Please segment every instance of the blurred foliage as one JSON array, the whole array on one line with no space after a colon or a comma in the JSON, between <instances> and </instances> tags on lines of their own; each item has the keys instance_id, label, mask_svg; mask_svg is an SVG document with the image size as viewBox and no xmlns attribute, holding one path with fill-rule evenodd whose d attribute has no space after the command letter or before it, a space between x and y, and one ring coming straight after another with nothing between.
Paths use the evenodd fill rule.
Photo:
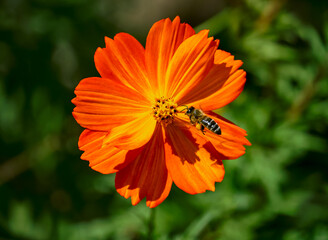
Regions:
<instances>
[{"instance_id":1,"label":"blurred foliage","mask_svg":"<svg viewBox=\"0 0 328 240\"><path fill-rule=\"evenodd\" d=\"M0 183L0 239L144 239L151 234L153 239L220 239L229 240L242 239L323 240L328 239L328 143L328 98L328 5L327 1L265 0L204 1L96 0L1 0L0 5ZM244 91L237 100L219 112L248 131L249 139L253 144L242 158L234 161L225 161L226 175L224 181L216 185L216 191L197 195L189 195L174 187L167 200L158 207L153 216L143 202L134 207L126 200L117 194L114 187L114 175L102 175L89 169L87 162L81 161L77 143L81 129L71 116L73 91L78 82L85 77L98 75L93 63L93 54L98 46L104 46L103 39L105 35L112 37L118 32L122 31L131 33L144 43L147 31L157 19L180 15L183 21L190 23L200 29L209 28L211 34L220 40L220 48L230 52L243 61L248 79Z\"/></svg>"}]
</instances>

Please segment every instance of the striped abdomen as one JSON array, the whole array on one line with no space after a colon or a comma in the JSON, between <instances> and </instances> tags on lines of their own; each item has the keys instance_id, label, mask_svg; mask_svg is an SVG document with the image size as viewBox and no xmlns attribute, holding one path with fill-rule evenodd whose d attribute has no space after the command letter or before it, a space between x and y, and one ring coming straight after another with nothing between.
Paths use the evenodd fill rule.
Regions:
<instances>
[{"instance_id":1,"label":"striped abdomen","mask_svg":"<svg viewBox=\"0 0 328 240\"><path fill-rule=\"evenodd\" d=\"M209 130L216 134L221 135L221 129L219 125L212 119L209 117L205 116L200 122L201 124Z\"/></svg>"}]
</instances>

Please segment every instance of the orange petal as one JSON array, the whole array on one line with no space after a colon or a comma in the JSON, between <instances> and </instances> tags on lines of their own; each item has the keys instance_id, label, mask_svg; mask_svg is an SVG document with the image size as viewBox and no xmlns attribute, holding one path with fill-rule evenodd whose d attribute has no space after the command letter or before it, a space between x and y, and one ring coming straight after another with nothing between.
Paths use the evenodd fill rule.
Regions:
<instances>
[{"instance_id":1,"label":"orange petal","mask_svg":"<svg viewBox=\"0 0 328 240\"><path fill-rule=\"evenodd\" d=\"M219 154L209 142L204 141L204 138L199 137L196 133L197 129L196 128L188 129L184 127L185 124L175 120L174 124L168 125L166 129L165 150L167 168L175 184L181 189L188 193L193 194L201 193L207 190L215 191L215 182L222 182L224 175L224 169L220 154Z\"/></svg>"},{"instance_id":2,"label":"orange petal","mask_svg":"<svg viewBox=\"0 0 328 240\"><path fill-rule=\"evenodd\" d=\"M140 149L129 151L125 150L121 150L114 147L102 147L103 140L107 133L108 132L101 132L93 131L86 129L81 133L79 140L79 149L85 152L81 155L81 159L89 161L89 165L91 168L104 174L114 173L123 168L136 158L136 156L140 153Z\"/></svg>"},{"instance_id":3,"label":"orange petal","mask_svg":"<svg viewBox=\"0 0 328 240\"><path fill-rule=\"evenodd\" d=\"M132 36L126 33L119 33L113 38L115 40L105 37L106 47L104 48L98 48L95 54L95 64L98 71L103 78L113 78L121 82L125 85L140 92L147 98L150 100L154 99L150 86L146 70L145 61L145 51L142 45Z\"/></svg>"},{"instance_id":4,"label":"orange petal","mask_svg":"<svg viewBox=\"0 0 328 240\"><path fill-rule=\"evenodd\" d=\"M93 77L95 78L87 78L82 80L76 88L75 91L76 97L72 101L76 106L73 111L73 115L78 123L83 127L93 130L103 131L107 131L114 127L125 123L132 120L138 115L143 114L147 111L149 111L148 101L139 93L112 79L99 78Z\"/></svg>"},{"instance_id":5,"label":"orange petal","mask_svg":"<svg viewBox=\"0 0 328 240\"><path fill-rule=\"evenodd\" d=\"M189 119L186 115L180 115L179 118L181 120L185 123L185 127L192 131L196 131L195 134L197 134L199 138L204 138L211 143L220 154L222 158L220 159L235 159L241 157L245 152L245 147L242 145L251 145L249 141L245 137L247 135L245 130L239 127L228 120L217 114L212 112L206 112L207 115L217 122L221 129L221 135L214 134L210 131L205 129L206 132L204 136L200 130L196 130L195 126L190 124Z\"/></svg>"},{"instance_id":6,"label":"orange petal","mask_svg":"<svg viewBox=\"0 0 328 240\"><path fill-rule=\"evenodd\" d=\"M134 120L113 128L110 132L105 138L103 142L103 146L108 145L114 146L121 149L127 149L127 150L139 148L147 143L153 134L156 124L155 120L148 112L139 116Z\"/></svg>"},{"instance_id":7,"label":"orange petal","mask_svg":"<svg viewBox=\"0 0 328 240\"><path fill-rule=\"evenodd\" d=\"M213 65L214 58L214 54L216 50L218 45L218 41L213 41L213 38L208 38L208 30L204 30L193 36L184 41L178 48L169 64L165 80L165 96L175 97L174 98L176 102L180 103L180 99L188 92L190 88L194 88L207 74Z\"/></svg>"},{"instance_id":8,"label":"orange petal","mask_svg":"<svg viewBox=\"0 0 328 240\"><path fill-rule=\"evenodd\" d=\"M142 199L146 197L146 205L151 208L155 207L165 200L169 193L172 185L172 180L168 173L165 163L163 135L162 134L161 126L159 124L152 138L143 149L141 153L137 158L137 159L116 174L115 186L119 194L126 198L131 197L132 204L135 205L139 203Z\"/></svg>"},{"instance_id":9,"label":"orange petal","mask_svg":"<svg viewBox=\"0 0 328 240\"><path fill-rule=\"evenodd\" d=\"M215 64L212 68L208 75L194 88L190 88L187 94L180 100L182 104L186 104L194 106L199 107L205 111L208 111L220 108L228 104L237 98L242 91L246 80L246 72L238 68L242 65L242 62L238 60L234 60L234 58L231 54L221 50L217 50L215 56Z\"/></svg>"},{"instance_id":10,"label":"orange petal","mask_svg":"<svg viewBox=\"0 0 328 240\"><path fill-rule=\"evenodd\" d=\"M149 78L153 87L156 96L164 96L164 82L166 73L169 63L173 56L176 50L183 41L191 36L195 34L195 33L191 26L184 23L180 24L180 18L176 16L172 23L170 19L164 19L155 23L150 30L147 37L146 46L146 62L148 73Z\"/></svg>"},{"instance_id":11,"label":"orange petal","mask_svg":"<svg viewBox=\"0 0 328 240\"><path fill-rule=\"evenodd\" d=\"M219 115L213 112L207 112L206 114L210 117L217 122L221 129L222 135L217 135L208 131L206 133L206 137L214 146L221 154L225 156L225 159L235 159L241 157L245 153L245 149L243 145L247 145L250 146L251 144L246 138L247 134L245 130L239 127L230 121Z\"/></svg>"}]
</instances>

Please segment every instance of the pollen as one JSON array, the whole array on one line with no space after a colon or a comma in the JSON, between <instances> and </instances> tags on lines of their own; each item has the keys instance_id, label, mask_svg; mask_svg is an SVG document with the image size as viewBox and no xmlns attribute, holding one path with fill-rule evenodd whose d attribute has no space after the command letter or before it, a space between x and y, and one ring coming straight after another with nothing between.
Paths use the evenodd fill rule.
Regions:
<instances>
[{"instance_id":1,"label":"pollen","mask_svg":"<svg viewBox=\"0 0 328 240\"><path fill-rule=\"evenodd\" d=\"M153 115L156 120L161 123L165 125L165 126L173 122L174 118L177 114L178 111L177 110L178 105L174 102L172 98L168 98L162 97L160 98L156 98L153 107Z\"/></svg>"}]
</instances>

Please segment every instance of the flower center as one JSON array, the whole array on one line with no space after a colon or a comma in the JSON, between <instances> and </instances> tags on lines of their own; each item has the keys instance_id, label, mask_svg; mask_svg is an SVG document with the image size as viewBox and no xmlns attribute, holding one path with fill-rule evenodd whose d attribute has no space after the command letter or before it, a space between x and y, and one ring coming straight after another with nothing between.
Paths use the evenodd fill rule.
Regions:
<instances>
[{"instance_id":1,"label":"flower center","mask_svg":"<svg viewBox=\"0 0 328 240\"><path fill-rule=\"evenodd\" d=\"M157 122L165 123L163 124L167 125L173 122L174 116L176 116L178 111L177 110L178 105L170 98L160 97L162 98L157 98L155 103L153 106L153 114L154 118L158 121Z\"/></svg>"}]
</instances>

